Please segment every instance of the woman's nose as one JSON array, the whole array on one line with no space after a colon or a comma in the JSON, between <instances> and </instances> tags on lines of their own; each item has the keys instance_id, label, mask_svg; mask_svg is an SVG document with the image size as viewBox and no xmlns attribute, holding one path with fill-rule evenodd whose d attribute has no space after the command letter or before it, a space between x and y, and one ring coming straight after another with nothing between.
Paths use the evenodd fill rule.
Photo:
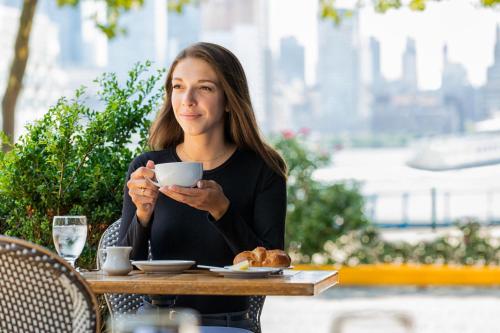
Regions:
<instances>
[{"instance_id":1,"label":"woman's nose","mask_svg":"<svg viewBox=\"0 0 500 333\"><path fill-rule=\"evenodd\" d=\"M182 101L182 105L185 106L191 106L195 104L194 91L191 89L187 89L183 97Z\"/></svg>"}]
</instances>

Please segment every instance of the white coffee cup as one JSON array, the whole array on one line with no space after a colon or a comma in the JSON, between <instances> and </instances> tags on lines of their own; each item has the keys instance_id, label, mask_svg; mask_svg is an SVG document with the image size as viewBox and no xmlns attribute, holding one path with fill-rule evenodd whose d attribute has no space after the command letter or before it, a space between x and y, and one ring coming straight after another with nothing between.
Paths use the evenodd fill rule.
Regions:
<instances>
[{"instance_id":1,"label":"white coffee cup","mask_svg":"<svg viewBox=\"0 0 500 333\"><path fill-rule=\"evenodd\" d=\"M154 170L157 182L151 182L155 185L159 187L175 185L186 187L194 187L201 178L202 180L203 172L203 164L199 162L172 162L166 163L156 164Z\"/></svg>"}]
</instances>

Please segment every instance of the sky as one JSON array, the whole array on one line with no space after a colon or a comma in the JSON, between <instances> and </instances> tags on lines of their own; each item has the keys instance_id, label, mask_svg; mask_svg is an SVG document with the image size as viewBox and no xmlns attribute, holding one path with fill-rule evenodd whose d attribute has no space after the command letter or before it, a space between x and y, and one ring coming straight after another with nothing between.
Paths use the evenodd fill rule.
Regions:
<instances>
[{"instance_id":1,"label":"sky","mask_svg":"<svg viewBox=\"0 0 500 333\"><path fill-rule=\"evenodd\" d=\"M440 2L430 2L425 12L413 12L407 9L393 10L383 14L375 13L369 5L362 8L360 14L360 32L364 45L368 45L368 39L371 35L381 42L381 63L383 75L389 80L397 79L401 74L401 58L408 36L416 39L417 57L417 66L419 86L424 89L439 89L443 61L442 52L444 44L448 44L448 53L450 60L464 65L470 82L476 87L485 83L487 67L493 63L493 53L496 24L500 24L500 10L486 9L477 6L477 0L447 0ZM317 22L318 0L272 0L270 4L270 47L276 52L279 47L279 39L288 36L295 36L306 48L306 79L309 84L315 82L315 65L317 58Z\"/></svg>"}]
</instances>

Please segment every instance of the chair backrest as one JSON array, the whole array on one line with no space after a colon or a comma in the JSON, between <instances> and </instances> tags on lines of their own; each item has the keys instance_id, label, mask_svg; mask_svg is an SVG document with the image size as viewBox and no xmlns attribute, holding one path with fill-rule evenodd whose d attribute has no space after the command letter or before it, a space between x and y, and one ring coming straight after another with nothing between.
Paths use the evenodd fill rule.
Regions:
<instances>
[{"instance_id":1,"label":"chair backrest","mask_svg":"<svg viewBox=\"0 0 500 333\"><path fill-rule=\"evenodd\" d=\"M144 295L138 294L121 294L117 293L111 294L104 294L104 295L110 314L113 319L117 319L124 315L130 314L134 314L142 304ZM111 246L117 246L121 221L120 218L108 227L102 235L99 243L96 261L97 269L101 269L105 256L101 250Z\"/></svg>"},{"instance_id":2,"label":"chair backrest","mask_svg":"<svg viewBox=\"0 0 500 333\"><path fill-rule=\"evenodd\" d=\"M252 322L253 327L252 330L254 333L261 333L261 326L260 319L265 299L265 296L250 296L249 299L250 306L249 311L249 315Z\"/></svg>"},{"instance_id":3,"label":"chair backrest","mask_svg":"<svg viewBox=\"0 0 500 333\"><path fill-rule=\"evenodd\" d=\"M23 240L0 235L0 332L55 332L70 333L75 332L92 333L100 331L100 320L98 304L96 298L87 284L79 274L63 259L45 248Z\"/></svg>"},{"instance_id":4,"label":"chair backrest","mask_svg":"<svg viewBox=\"0 0 500 333\"><path fill-rule=\"evenodd\" d=\"M105 294L105 298L111 313L112 317L117 318L126 314L135 313L142 303L144 295L134 294ZM249 313L253 326L252 332L257 333L261 333L260 317L262 312L263 305L265 300L265 296L250 296L250 304ZM109 246L113 246L117 244L118 240L118 235L121 222L120 218L108 227L101 237L98 248L98 254L100 249L104 249ZM102 265L101 261L103 256L98 255L96 260L98 270ZM151 260L151 250L149 247L149 257Z\"/></svg>"}]
</instances>

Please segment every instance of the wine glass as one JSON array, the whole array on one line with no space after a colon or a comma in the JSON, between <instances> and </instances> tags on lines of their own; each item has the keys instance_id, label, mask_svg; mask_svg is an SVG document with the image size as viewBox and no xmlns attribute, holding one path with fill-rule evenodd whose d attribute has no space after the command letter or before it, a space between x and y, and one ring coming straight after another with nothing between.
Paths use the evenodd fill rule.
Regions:
<instances>
[{"instance_id":1,"label":"wine glass","mask_svg":"<svg viewBox=\"0 0 500 333\"><path fill-rule=\"evenodd\" d=\"M75 262L80 255L85 245L87 234L87 222L85 216L55 216L53 219L53 225L52 234L55 247L59 255L63 258L75 269Z\"/></svg>"}]
</instances>

